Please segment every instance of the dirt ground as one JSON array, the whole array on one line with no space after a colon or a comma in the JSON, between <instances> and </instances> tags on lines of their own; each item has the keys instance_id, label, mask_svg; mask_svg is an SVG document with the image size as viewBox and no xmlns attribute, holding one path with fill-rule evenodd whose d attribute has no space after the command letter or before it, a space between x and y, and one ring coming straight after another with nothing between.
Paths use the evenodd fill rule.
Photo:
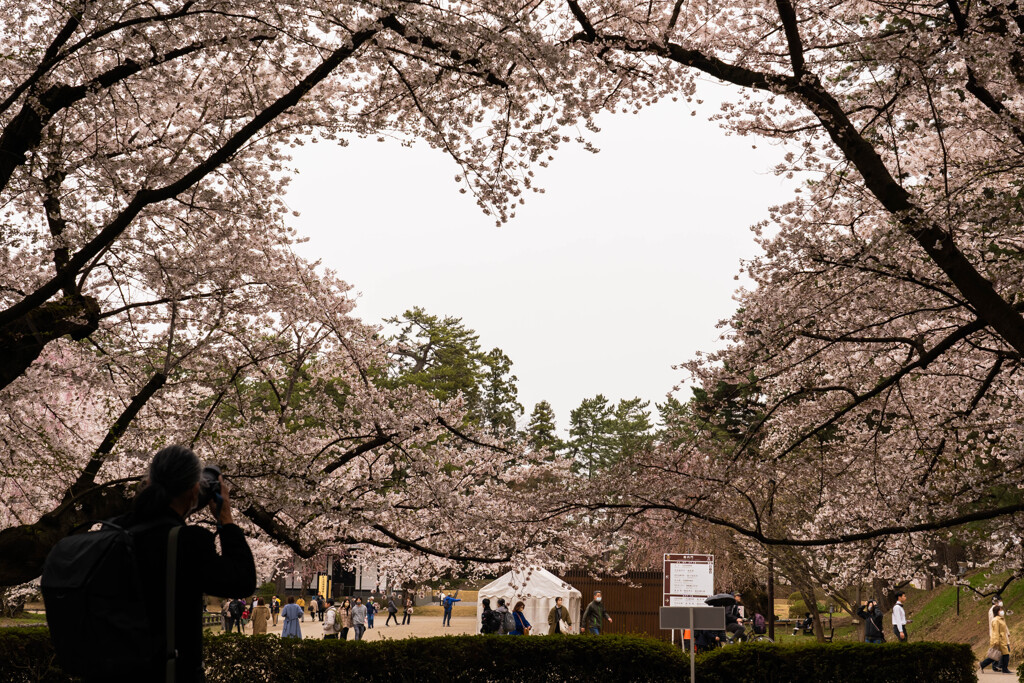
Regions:
<instances>
[{"instance_id":1,"label":"dirt ground","mask_svg":"<svg viewBox=\"0 0 1024 683\"><path fill-rule=\"evenodd\" d=\"M393 620L390 626L384 626L387 616L386 611L383 619L375 619L375 627L365 632L364 640L399 639L414 637L424 637L444 635L463 635L476 633L476 617L453 616L451 627L442 627L442 616L413 615L410 625L395 625ZM305 622L300 622L300 628L303 638L323 638L322 622L312 620L308 615ZM280 634L284 620L280 618L277 626L271 625L268 632ZM354 632L349 630L348 639L354 639ZM251 635L252 631L251 625L245 631Z\"/></svg>"}]
</instances>

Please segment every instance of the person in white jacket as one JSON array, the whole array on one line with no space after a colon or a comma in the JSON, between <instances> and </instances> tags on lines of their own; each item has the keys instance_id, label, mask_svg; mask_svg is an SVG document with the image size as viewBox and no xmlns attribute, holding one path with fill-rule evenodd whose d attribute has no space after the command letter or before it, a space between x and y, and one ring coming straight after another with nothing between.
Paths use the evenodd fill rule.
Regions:
<instances>
[{"instance_id":1,"label":"person in white jacket","mask_svg":"<svg viewBox=\"0 0 1024 683\"><path fill-rule=\"evenodd\" d=\"M892 622L893 630L898 642L907 642L908 636L906 628L907 621L906 614L904 607L907 597L905 592L901 591L897 595L897 600L893 607L892 614Z\"/></svg>"},{"instance_id":2,"label":"person in white jacket","mask_svg":"<svg viewBox=\"0 0 1024 683\"><path fill-rule=\"evenodd\" d=\"M333 599L327 599L327 608L324 621L323 630L323 639L338 639L338 635L340 631L340 623L337 617L337 610Z\"/></svg>"}]
</instances>

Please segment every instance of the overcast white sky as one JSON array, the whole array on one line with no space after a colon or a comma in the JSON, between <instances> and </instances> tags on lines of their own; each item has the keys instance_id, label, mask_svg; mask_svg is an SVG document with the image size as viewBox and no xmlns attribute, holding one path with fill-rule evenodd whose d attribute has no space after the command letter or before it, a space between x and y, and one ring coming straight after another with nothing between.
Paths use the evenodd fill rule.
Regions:
<instances>
[{"instance_id":1,"label":"overcast white sky","mask_svg":"<svg viewBox=\"0 0 1024 683\"><path fill-rule=\"evenodd\" d=\"M601 133L590 138L602 151L595 156L574 144L562 146L550 168L537 170L545 195L530 195L514 221L499 229L453 181L457 167L442 153L422 145L407 149L394 142L353 141L347 149L324 143L299 150L295 157L300 173L294 180L286 200L301 216L291 224L310 241L298 250L337 271L360 294L356 314L373 324L417 305L434 314L457 316L478 333L483 348L501 347L512 360L526 417L536 402L546 398L554 407L560 429L566 430L570 412L584 398L602 393L613 401L638 396L651 401L651 408L685 377L671 366L717 345L716 322L732 314L740 260L758 253L749 226L767 217L767 207L788 199L792 185L770 173L783 152L759 139L728 136L706 118L715 110L705 104L694 117L688 104L665 102L638 115L604 116Z\"/></svg>"}]
</instances>

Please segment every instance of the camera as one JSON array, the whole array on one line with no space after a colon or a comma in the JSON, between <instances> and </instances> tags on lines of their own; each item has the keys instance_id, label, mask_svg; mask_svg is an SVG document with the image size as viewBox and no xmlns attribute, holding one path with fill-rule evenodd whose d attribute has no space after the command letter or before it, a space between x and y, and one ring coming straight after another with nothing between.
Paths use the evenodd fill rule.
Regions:
<instances>
[{"instance_id":1,"label":"camera","mask_svg":"<svg viewBox=\"0 0 1024 683\"><path fill-rule=\"evenodd\" d=\"M199 492L199 498L197 504L197 509L201 509L207 506L211 501L215 501L218 514L223 501L220 481L221 471L219 467L215 465L206 465L201 473Z\"/></svg>"}]
</instances>

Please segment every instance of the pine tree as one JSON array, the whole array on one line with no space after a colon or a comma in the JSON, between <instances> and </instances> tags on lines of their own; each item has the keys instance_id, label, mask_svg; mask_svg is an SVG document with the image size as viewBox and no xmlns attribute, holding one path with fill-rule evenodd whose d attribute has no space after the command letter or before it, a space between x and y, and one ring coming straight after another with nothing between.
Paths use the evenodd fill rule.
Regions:
<instances>
[{"instance_id":1,"label":"pine tree","mask_svg":"<svg viewBox=\"0 0 1024 683\"><path fill-rule=\"evenodd\" d=\"M526 430L526 440L532 451L537 452L545 450L555 454L565 448L565 444L557 435L557 431L554 410L548 401L542 400L536 404L531 414Z\"/></svg>"}]
</instances>

